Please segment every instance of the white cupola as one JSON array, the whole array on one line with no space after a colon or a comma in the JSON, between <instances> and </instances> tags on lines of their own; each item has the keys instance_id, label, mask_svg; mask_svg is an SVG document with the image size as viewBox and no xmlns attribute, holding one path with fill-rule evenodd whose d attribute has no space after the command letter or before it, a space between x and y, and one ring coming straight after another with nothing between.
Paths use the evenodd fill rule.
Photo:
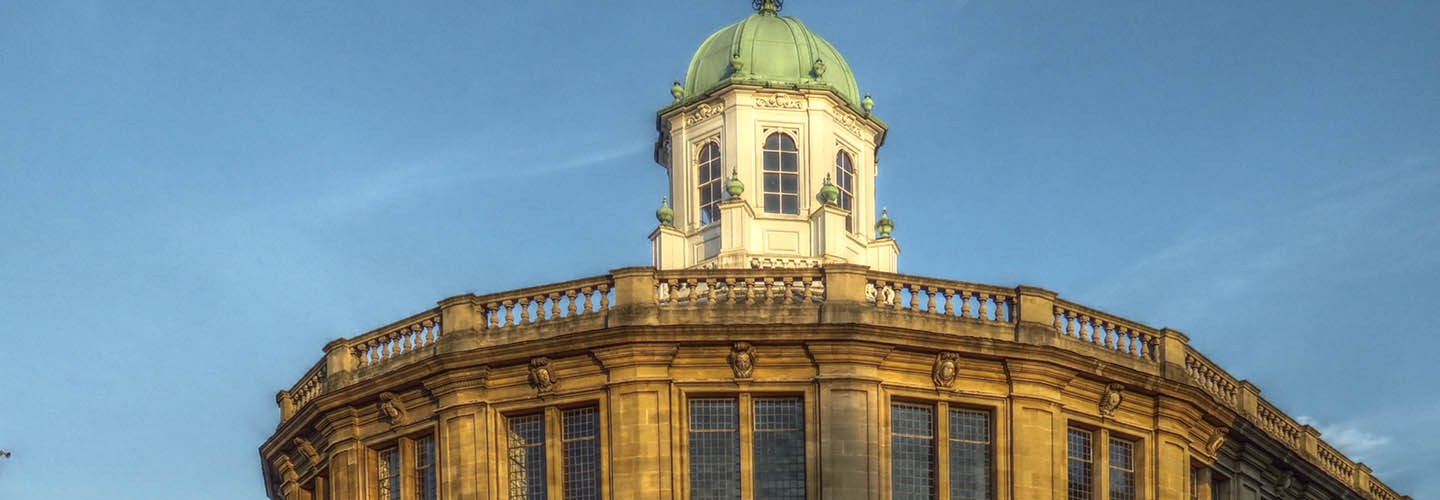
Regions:
<instances>
[{"instance_id":1,"label":"white cupola","mask_svg":"<svg viewBox=\"0 0 1440 500\"><path fill-rule=\"evenodd\" d=\"M658 112L656 161L669 171L669 193L657 214L662 224L651 234L654 264L658 269L812 267L828 263L852 263L894 273L900 247L888 235L893 223L886 217L877 222L878 208L875 203L876 153L885 140L886 125L869 113L874 104L868 95L861 98L849 66L834 47L793 18L779 15L774 0L756 2L758 12L711 35L696 52L683 83L675 82L670 91L676 100Z\"/></svg>"}]
</instances>

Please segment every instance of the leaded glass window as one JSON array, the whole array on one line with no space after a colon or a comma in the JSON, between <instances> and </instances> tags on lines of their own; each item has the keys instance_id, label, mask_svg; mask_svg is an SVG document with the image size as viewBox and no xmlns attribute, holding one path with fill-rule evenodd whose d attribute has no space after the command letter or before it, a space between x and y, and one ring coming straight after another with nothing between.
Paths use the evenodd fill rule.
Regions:
<instances>
[{"instance_id":1,"label":"leaded glass window","mask_svg":"<svg viewBox=\"0 0 1440 500\"><path fill-rule=\"evenodd\" d=\"M401 499L400 472L400 455L398 447L391 447L379 452L378 463L378 471L379 498L383 500L397 500Z\"/></svg>"},{"instance_id":2,"label":"leaded glass window","mask_svg":"<svg viewBox=\"0 0 1440 500\"><path fill-rule=\"evenodd\" d=\"M897 500L926 499L935 498L935 472L934 412L933 407L904 404L892 404L891 415L892 447L892 499Z\"/></svg>"},{"instance_id":3,"label":"leaded glass window","mask_svg":"<svg viewBox=\"0 0 1440 500\"><path fill-rule=\"evenodd\" d=\"M1135 482L1134 443L1116 438L1111 438L1108 443L1109 451L1109 499L1114 500L1135 500Z\"/></svg>"},{"instance_id":4,"label":"leaded glass window","mask_svg":"<svg viewBox=\"0 0 1440 500\"><path fill-rule=\"evenodd\" d=\"M433 436L426 436L416 440L414 445L415 463L415 476L416 496L417 500L435 500L437 496L437 482L435 458L435 442Z\"/></svg>"},{"instance_id":5,"label":"leaded glass window","mask_svg":"<svg viewBox=\"0 0 1440 500\"><path fill-rule=\"evenodd\" d=\"M1069 500L1090 500L1094 497L1093 464L1093 436L1090 431L1075 429L1069 429L1067 443L1068 464L1067 469L1067 491Z\"/></svg>"},{"instance_id":6,"label":"leaded glass window","mask_svg":"<svg viewBox=\"0 0 1440 500\"><path fill-rule=\"evenodd\" d=\"M598 500L601 494L600 477L600 448L598 439L599 417L596 407L587 407L565 410L563 414L564 498L568 500Z\"/></svg>"},{"instance_id":7,"label":"leaded glass window","mask_svg":"<svg viewBox=\"0 0 1440 500\"><path fill-rule=\"evenodd\" d=\"M509 494L511 499L547 499L545 443L545 426L543 414L538 414L510 417L507 422L508 438L507 442Z\"/></svg>"},{"instance_id":8,"label":"leaded glass window","mask_svg":"<svg viewBox=\"0 0 1440 500\"><path fill-rule=\"evenodd\" d=\"M708 141L701 149L698 159L698 168L700 221L702 225L718 221L720 217L720 211L718 205L721 200L723 180L720 149L717 143Z\"/></svg>"},{"instance_id":9,"label":"leaded glass window","mask_svg":"<svg viewBox=\"0 0 1440 500\"><path fill-rule=\"evenodd\" d=\"M799 162L798 149L794 139L787 134L777 132L769 135L765 141L763 151L763 165L764 169L763 186L763 195L764 211L768 213L799 214Z\"/></svg>"},{"instance_id":10,"label":"leaded glass window","mask_svg":"<svg viewBox=\"0 0 1440 500\"><path fill-rule=\"evenodd\" d=\"M988 500L993 498L993 487L991 483L992 458L990 413L982 411L955 409L951 409L949 417L949 462L950 498L954 500Z\"/></svg>"},{"instance_id":11,"label":"leaded glass window","mask_svg":"<svg viewBox=\"0 0 1440 500\"><path fill-rule=\"evenodd\" d=\"M836 168L834 185L840 190L837 203L840 208L849 211L853 210L853 200L855 171L851 157L846 151L842 150L836 153ZM853 231L852 216L846 215L846 231Z\"/></svg>"},{"instance_id":12,"label":"leaded glass window","mask_svg":"<svg viewBox=\"0 0 1440 500\"><path fill-rule=\"evenodd\" d=\"M805 499L805 437L803 400L799 398L781 398L777 399L755 399L754 404L754 431L753 466L755 473L755 499Z\"/></svg>"},{"instance_id":13,"label":"leaded glass window","mask_svg":"<svg viewBox=\"0 0 1440 500\"><path fill-rule=\"evenodd\" d=\"M740 498L740 454L738 401L733 399L694 399L689 402L690 489L692 500L727 500Z\"/></svg>"}]
</instances>

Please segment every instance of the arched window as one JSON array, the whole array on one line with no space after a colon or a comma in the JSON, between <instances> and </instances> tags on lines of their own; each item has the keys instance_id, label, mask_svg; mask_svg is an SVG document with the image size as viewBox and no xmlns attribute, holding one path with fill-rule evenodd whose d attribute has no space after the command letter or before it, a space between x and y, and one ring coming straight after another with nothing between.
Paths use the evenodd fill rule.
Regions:
<instances>
[{"instance_id":1,"label":"arched window","mask_svg":"<svg viewBox=\"0 0 1440 500\"><path fill-rule=\"evenodd\" d=\"M839 207L848 211L853 210L854 176L854 168L851 156L845 150L839 150L836 155L835 179L834 184L839 190L839 194L837 202ZM853 231L852 216L846 215L846 231Z\"/></svg>"},{"instance_id":2,"label":"arched window","mask_svg":"<svg viewBox=\"0 0 1440 500\"><path fill-rule=\"evenodd\" d=\"M764 211L768 213L799 214L799 199L798 192L799 168L798 149L793 138L786 134L776 132L769 135L765 140L763 152L764 177L763 181Z\"/></svg>"},{"instance_id":3,"label":"arched window","mask_svg":"<svg viewBox=\"0 0 1440 500\"><path fill-rule=\"evenodd\" d=\"M713 142L708 142L702 147L698 160L698 167L700 220L701 224L707 224L718 221L721 217L718 205L721 199L722 187L722 178L721 155L719 145Z\"/></svg>"}]
</instances>

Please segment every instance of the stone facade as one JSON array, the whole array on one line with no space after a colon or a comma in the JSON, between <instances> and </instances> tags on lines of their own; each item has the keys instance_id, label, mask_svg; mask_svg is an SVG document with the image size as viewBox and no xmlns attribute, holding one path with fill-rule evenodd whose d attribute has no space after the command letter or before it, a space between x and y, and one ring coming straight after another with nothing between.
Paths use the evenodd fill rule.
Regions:
<instances>
[{"instance_id":1,"label":"stone facade","mask_svg":"<svg viewBox=\"0 0 1440 500\"><path fill-rule=\"evenodd\" d=\"M892 499L896 404L973 412L989 420L989 499L1068 499L1067 437L1073 432L1132 445L1135 498L1316 499L1404 499L1323 441L1315 429L1298 423L1263 399L1255 386L1231 376L1189 346L1183 333L1151 327L1065 301L1044 289L1001 287L886 273L855 265L836 264L810 269L665 271L630 267L602 276L484 296L462 295L392 325L326 346L326 356L291 389L278 394L282 424L260 450L270 497L277 499L380 499L382 453L398 453L403 459L393 483L405 499L420 498L424 472L409 463L416 448L433 445L435 499L511 498L516 466L509 423L521 415L546 422L545 489L556 499L568 488L560 420L575 408L595 410L598 498L696 499L691 481L691 403L708 399L747 401L781 397L798 400L803 412L804 498ZM756 430L740 431L739 473L743 498L756 498ZM930 481L939 499L949 492L948 453L936 452ZM1105 498L1113 465L1099 454L1091 468L1094 498ZM936 419L936 436L945 435L943 419Z\"/></svg>"}]
</instances>

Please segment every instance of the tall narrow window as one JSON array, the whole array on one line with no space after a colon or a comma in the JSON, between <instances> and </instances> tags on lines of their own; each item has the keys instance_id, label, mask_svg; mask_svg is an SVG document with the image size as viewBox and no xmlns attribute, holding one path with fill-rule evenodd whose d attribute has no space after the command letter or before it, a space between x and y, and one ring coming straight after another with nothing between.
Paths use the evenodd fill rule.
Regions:
<instances>
[{"instance_id":1,"label":"tall narrow window","mask_svg":"<svg viewBox=\"0 0 1440 500\"><path fill-rule=\"evenodd\" d=\"M799 166L798 149L793 138L786 134L777 132L769 135L765 140L763 152L764 177L763 181L764 211L768 213L799 214Z\"/></svg>"},{"instance_id":2,"label":"tall narrow window","mask_svg":"<svg viewBox=\"0 0 1440 500\"><path fill-rule=\"evenodd\" d=\"M542 413L508 418L508 474L510 499L547 499L544 417Z\"/></svg>"},{"instance_id":3,"label":"tall narrow window","mask_svg":"<svg viewBox=\"0 0 1440 500\"><path fill-rule=\"evenodd\" d=\"M949 458L950 498L954 500L988 500L993 498L993 488L991 484L991 434L990 413L981 411L954 409L950 411L949 432Z\"/></svg>"},{"instance_id":4,"label":"tall narrow window","mask_svg":"<svg viewBox=\"0 0 1440 500\"><path fill-rule=\"evenodd\" d=\"M417 500L435 500L437 496L437 482L435 460L435 442L433 436L425 436L414 441L415 465L415 476L416 496Z\"/></svg>"},{"instance_id":5,"label":"tall narrow window","mask_svg":"<svg viewBox=\"0 0 1440 500\"><path fill-rule=\"evenodd\" d=\"M892 441L892 499L897 500L930 499L935 497L934 479L935 475L934 411L932 407L893 403L891 411Z\"/></svg>"},{"instance_id":6,"label":"tall narrow window","mask_svg":"<svg viewBox=\"0 0 1440 500\"><path fill-rule=\"evenodd\" d=\"M1090 431L1075 429L1068 429L1068 474L1067 491L1069 500L1091 500L1094 495L1093 466L1093 436Z\"/></svg>"},{"instance_id":7,"label":"tall narrow window","mask_svg":"<svg viewBox=\"0 0 1440 500\"><path fill-rule=\"evenodd\" d=\"M734 399L697 399L690 401L689 431L691 498L695 500L727 500L740 498L740 455L738 402Z\"/></svg>"},{"instance_id":8,"label":"tall narrow window","mask_svg":"<svg viewBox=\"0 0 1440 500\"><path fill-rule=\"evenodd\" d=\"M1108 442L1109 454L1109 499L1114 500L1135 500L1135 481L1134 446L1133 442L1112 438Z\"/></svg>"},{"instance_id":9,"label":"tall narrow window","mask_svg":"<svg viewBox=\"0 0 1440 500\"><path fill-rule=\"evenodd\" d=\"M598 430L599 426L598 410L594 407L569 409L563 412L563 422L564 500L599 500L601 494L600 479Z\"/></svg>"},{"instance_id":10,"label":"tall narrow window","mask_svg":"<svg viewBox=\"0 0 1440 500\"><path fill-rule=\"evenodd\" d=\"M849 211L853 210L854 176L854 168L852 159L846 151L841 150L836 153L835 186L840 190L837 203L840 208ZM846 215L846 231L853 231L852 215Z\"/></svg>"},{"instance_id":11,"label":"tall narrow window","mask_svg":"<svg viewBox=\"0 0 1440 500\"><path fill-rule=\"evenodd\" d=\"M378 469L379 498L383 500L397 500L401 499L400 474L400 455L398 447L391 447L379 452Z\"/></svg>"},{"instance_id":12,"label":"tall narrow window","mask_svg":"<svg viewBox=\"0 0 1440 500\"><path fill-rule=\"evenodd\" d=\"M698 168L700 221L702 225L718 221L720 217L719 204L721 198L723 179L720 149L717 143L707 142L701 149L698 159Z\"/></svg>"},{"instance_id":13,"label":"tall narrow window","mask_svg":"<svg viewBox=\"0 0 1440 500\"><path fill-rule=\"evenodd\" d=\"M755 499L794 499L803 500L805 496L805 441L803 400L799 398L782 398L778 399L755 399L754 406L753 469L755 473Z\"/></svg>"}]
</instances>

